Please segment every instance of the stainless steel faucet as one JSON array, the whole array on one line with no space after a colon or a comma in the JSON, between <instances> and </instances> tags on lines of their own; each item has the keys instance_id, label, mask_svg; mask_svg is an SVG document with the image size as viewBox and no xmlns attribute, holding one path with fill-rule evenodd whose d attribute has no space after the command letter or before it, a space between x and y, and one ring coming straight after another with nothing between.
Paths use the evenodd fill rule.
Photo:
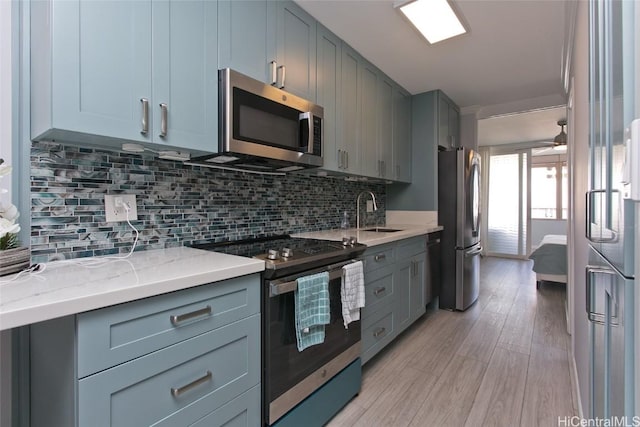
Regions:
<instances>
[{"instance_id":1,"label":"stainless steel faucet","mask_svg":"<svg viewBox=\"0 0 640 427\"><path fill-rule=\"evenodd\" d=\"M377 207L376 199L374 193L370 191L363 191L357 195L357 228L359 231L360 227L360 205L359 207L360 201L360 197L363 195L370 194L373 202L373 209L375 212L378 208Z\"/></svg>"}]
</instances>

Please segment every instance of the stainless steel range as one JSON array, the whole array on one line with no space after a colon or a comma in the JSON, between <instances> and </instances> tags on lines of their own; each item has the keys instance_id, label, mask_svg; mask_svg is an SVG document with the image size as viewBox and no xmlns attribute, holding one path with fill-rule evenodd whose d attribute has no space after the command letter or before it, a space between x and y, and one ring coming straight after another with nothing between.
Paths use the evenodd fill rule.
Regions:
<instances>
[{"instance_id":1,"label":"stainless steel range","mask_svg":"<svg viewBox=\"0 0 640 427\"><path fill-rule=\"evenodd\" d=\"M352 384L356 379L346 379L351 384L342 384L338 387L343 390L353 388L354 392L348 398L359 391L359 363L361 331L359 320L350 324L346 330L342 320L341 299L342 267L354 260L364 252L366 246L349 239L339 242L311 239L293 238L287 235L282 235L231 242L196 244L192 247L261 259L266 261L262 291L263 418L265 425L296 425L305 405L316 399L312 406L325 408L330 412L331 405L322 400L322 393L314 393L335 378L341 378L347 367L357 364L357 384ZM300 352L296 345L294 295L298 278L325 271L329 272L330 323L325 326L325 341L321 344L312 346Z\"/></svg>"}]
</instances>

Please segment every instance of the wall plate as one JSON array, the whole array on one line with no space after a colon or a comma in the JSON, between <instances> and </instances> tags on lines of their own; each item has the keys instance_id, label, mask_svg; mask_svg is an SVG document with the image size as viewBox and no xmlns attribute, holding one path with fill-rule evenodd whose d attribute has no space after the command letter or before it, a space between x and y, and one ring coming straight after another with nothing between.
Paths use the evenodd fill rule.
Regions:
<instances>
[{"instance_id":1,"label":"wall plate","mask_svg":"<svg viewBox=\"0 0 640 427\"><path fill-rule=\"evenodd\" d=\"M134 195L118 194L120 195L105 195L105 206L106 222L112 222L127 221L127 212L122 204L127 202L130 207L130 210L128 216L129 221L133 221L138 219L137 215L136 196Z\"/></svg>"}]
</instances>

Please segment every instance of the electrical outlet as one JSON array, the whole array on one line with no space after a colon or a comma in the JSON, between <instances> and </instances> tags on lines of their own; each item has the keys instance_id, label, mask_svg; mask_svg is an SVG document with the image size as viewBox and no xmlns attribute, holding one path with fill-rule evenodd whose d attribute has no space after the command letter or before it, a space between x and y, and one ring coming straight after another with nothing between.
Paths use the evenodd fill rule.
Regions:
<instances>
[{"instance_id":1,"label":"electrical outlet","mask_svg":"<svg viewBox=\"0 0 640 427\"><path fill-rule=\"evenodd\" d=\"M373 201L371 200L367 200L366 203L366 212L368 213L373 212Z\"/></svg>"},{"instance_id":2,"label":"electrical outlet","mask_svg":"<svg viewBox=\"0 0 640 427\"><path fill-rule=\"evenodd\" d=\"M119 194L121 195L105 195L105 204L106 222L112 222L127 221L127 213L124 204L129 205L128 219L131 221L137 220L137 212L136 199L135 195Z\"/></svg>"}]
</instances>

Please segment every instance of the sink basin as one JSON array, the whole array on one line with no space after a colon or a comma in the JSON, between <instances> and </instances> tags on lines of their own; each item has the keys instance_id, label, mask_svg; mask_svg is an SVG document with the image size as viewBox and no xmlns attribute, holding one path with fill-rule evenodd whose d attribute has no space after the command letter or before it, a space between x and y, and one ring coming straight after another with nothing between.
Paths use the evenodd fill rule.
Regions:
<instances>
[{"instance_id":1,"label":"sink basin","mask_svg":"<svg viewBox=\"0 0 640 427\"><path fill-rule=\"evenodd\" d=\"M377 227L373 228L363 229L362 231L370 232L387 233L397 232L403 230L397 229L388 228L380 227Z\"/></svg>"}]
</instances>

